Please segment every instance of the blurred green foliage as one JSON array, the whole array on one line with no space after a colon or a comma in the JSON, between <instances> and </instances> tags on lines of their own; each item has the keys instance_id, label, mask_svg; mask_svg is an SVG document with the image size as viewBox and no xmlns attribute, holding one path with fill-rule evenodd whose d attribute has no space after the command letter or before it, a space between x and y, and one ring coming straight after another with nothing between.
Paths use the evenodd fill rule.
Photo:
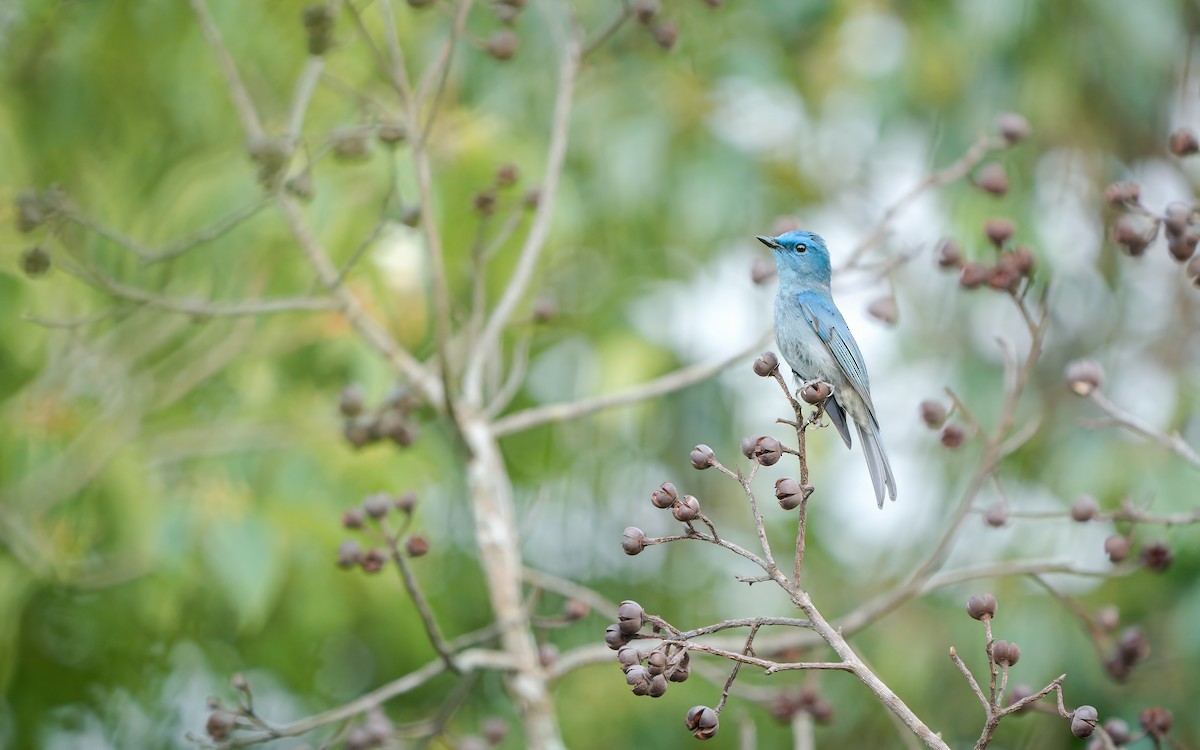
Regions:
<instances>
[{"instance_id":1,"label":"blurred green foliage","mask_svg":"<svg viewBox=\"0 0 1200 750\"><path fill-rule=\"evenodd\" d=\"M42 242L57 266L78 252L123 282L174 298L233 300L308 294L315 280L273 208L168 263L144 267L114 243L78 227L19 235L12 205L20 190L57 184L85 214L148 245L164 245L254 201L260 193L219 71L185 3L19 1L0 10L0 418L0 745L15 747L170 747L204 727L206 694L229 695L228 674L247 672L265 715L291 719L347 700L434 658L398 577L341 572L333 566L341 512L375 490L420 492L417 526L432 540L432 553L414 563L446 632L454 636L489 623L454 436L427 415L412 449L350 448L341 437L336 394L353 381L377 403L393 386L389 369L331 312L206 319L120 304L57 269L36 282L18 272L21 251ZM664 0L663 15L680 25L676 48L661 50L648 30L631 21L588 60L579 83L561 202L535 293L557 300L559 318L535 327L526 304L510 339L531 338L532 375L511 408L619 388L747 344L714 340L697 352L663 343L691 322L701 343L708 300L693 285L752 258L749 239L782 216L829 217L861 231L907 183L913 158L923 170L951 162L1005 110L1021 111L1034 125L1032 141L1001 155L1014 189L999 201L961 183L945 187L921 232L890 237L887 249L927 248L944 232L961 237L970 254L987 253L978 226L993 213L1012 216L1056 286L1055 327L1020 416L1042 415L1043 432L1001 469L1014 503L1065 505L1085 491L1112 508L1127 494L1165 511L1195 508L1195 472L1151 445L1074 424L1088 412L1058 384L1066 360L1091 355L1197 445L1197 295L1166 269L1138 268L1103 243L1100 189L1107 180L1173 169L1162 199L1189 199L1197 170L1163 161L1168 130L1197 120L1194 2L765 2L722 5ZM686 468L685 454L698 441L730 453L744 431L761 431L781 405L746 378L717 380L638 407L506 438L531 564L568 575L614 599L631 598L686 627L750 613L789 614L774 591L736 589L720 551L671 545L628 560L615 551L623 525L666 530L644 499L662 479L685 481L726 528L747 530L733 487ZM971 449L948 455L917 427L916 402L952 384L986 424L995 418L1003 376L993 338L1017 330L982 293L958 294L951 277L934 276L926 253L896 276L901 312L892 354L867 355L878 383L901 404L884 435L911 435L895 524L868 549L834 514L815 515L808 567L814 598L831 618L895 584L931 544L973 461ZM1190 709L1199 691L1200 546L1195 528L1138 532L1170 539L1178 555L1170 571L1072 586L1086 607L1119 604L1123 623L1143 625L1154 652L1124 685L1110 681L1079 622L1027 580L982 581L1002 602L997 635L1022 644L1016 681L1040 684L1066 671L1068 699L1129 720L1148 704L1173 709L1181 743L1200 743L1200 721ZM517 163L523 180L499 197L502 216L541 175L556 63L555 39L538 2L516 20L521 51L507 64L490 59L481 45L501 24L489 4L477 8L458 51L431 146L456 319L467 316L477 219L470 205L502 163ZM980 671L983 635L960 607L973 586L958 586L911 603L853 641L912 708L959 747L974 741L982 713L944 654L951 643ZM613 665L571 674L555 687L563 729L571 747L690 747L681 722L688 705L715 702L720 689L697 678L655 702L631 697ZM213 14L270 131L279 132L305 52L301 2L213 2ZM404 206L416 193L405 153L375 144L364 162L317 161L309 216L337 261L345 262L375 223L394 162ZM423 358L433 352L425 270L419 255L373 251L348 279L400 340ZM374 115L353 92L389 102L388 90L346 16L304 129L311 146ZM783 675L753 684L816 684L838 710L834 723L816 730L820 747L900 747L895 726L848 675ZM425 67L443 41L449 14L396 5L410 69ZM1005 722L993 747L1079 747L1061 720L1038 715ZM476 732L483 716L515 717L499 678L485 675L450 725L451 737ZM981 549L1045 559L1085 553L1061 524ZM736 747L738 721L757 720L760 747L787 746L790 734L736 691L717 747ZM445 677L387 706L397 722L432 714L453 687ZM545 636L562 650L597 642L610 613ZM498 298L518 251L511 241L490 266L488 295ZM1068 166L1093 200L1077 215L1061 207ZM571 3L581 25L599 29L620 3ZM742 299L764 325L771 303L766 290ZM819 435L815 482L836 445ZM772 532L785 541L792 521L772 513ZM378 13L363 11L378 38Z\"/></svg>"}]
</instances>

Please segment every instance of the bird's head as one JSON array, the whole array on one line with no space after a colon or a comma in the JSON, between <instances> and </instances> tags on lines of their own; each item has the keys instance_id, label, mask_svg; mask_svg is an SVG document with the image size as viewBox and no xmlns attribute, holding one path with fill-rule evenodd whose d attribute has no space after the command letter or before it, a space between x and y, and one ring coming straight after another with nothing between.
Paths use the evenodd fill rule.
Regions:
<instances>
[{"instance_id":1,"label":"bird's head","mask_svg":"<svg viewBox=\"0 0 1200 750\"><path fill-rule=\"evenodd\" d=\"M829 286L831 277L831 260L824 239L815 233L801 230L786 232L776 237L756 236L758 240L773 250L781 283L820 286Z\"/></svg>"}]
</instances>

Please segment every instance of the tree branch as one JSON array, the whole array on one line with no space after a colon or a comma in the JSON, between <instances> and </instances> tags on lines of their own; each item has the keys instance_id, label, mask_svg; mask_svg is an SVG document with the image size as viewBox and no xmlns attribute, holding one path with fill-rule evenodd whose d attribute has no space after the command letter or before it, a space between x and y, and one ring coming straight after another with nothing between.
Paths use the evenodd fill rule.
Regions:
<instances>
[{"instance_id":1,"label":"tree branch","mask_svg":"<svg viewBox=\"0 0 1200 750\"><path fill-rule=\"evenodd\" d=\"M1123 410L1111 401L1097 388L1090 393L1090 399L1109 415L1113 424L1142 437L1174 453L1194 468L1200 469L1200 457L1194 449L1176 433L1168 435L1159 431L1144 421L1132 414ZM1084 422L1085 425L1098 426L1093 423Z\"/></svg>"}]
</instances>

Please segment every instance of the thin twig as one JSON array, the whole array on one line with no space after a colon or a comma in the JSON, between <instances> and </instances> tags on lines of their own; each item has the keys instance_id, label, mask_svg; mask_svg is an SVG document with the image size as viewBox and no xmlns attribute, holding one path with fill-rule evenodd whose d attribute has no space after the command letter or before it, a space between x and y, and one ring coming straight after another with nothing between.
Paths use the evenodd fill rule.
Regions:
<instances>
[{"instance_id":1,"label":"thin twig","mask_svg":"<svg viewBox=\"0 0 1200 750\"><path fill-rule=\"evenodd\" d=\"M586 398L575 401L536 407L511 414L496 421L492 426L497 436L508 435L548 423L555 423L574 419L610 408L629 405L674 392L709 379L732 366L742 361L754 351L760 348L768 336L764 335L761 339L726 359L716 362L695 365L677 370L661 377L615 393Z\"/></svg>"},{"instance_id":2,"label":"thin twig","mask_svg":"<svg viewBox=\"0 0 1200 750\"><path fill-rule=\"evenodd\" d=\"M478 344L468 362L464 379L464 392L469 402L479 404L482 400L482 378L484 366L500 343L501 333L525 293L547 240L559 182L565 158L569 133L569 118L572 106L574 86L579 63L578 40L570 39L563 52L544 175L537 207L515 268L500 298L488 319Z\"/></svg>"},{"instance_id":3,"label":"thin twig","mask_svg":"<svg viewBox=\"0 0 1200 750\"><path fill-rule=\"evenodd\" d=\"M723 687L720 700L714 710L718 715L722 711L728 699L729 692L741 668L742 662L736 661ZM753 641L761 625L757 624L752 625L741 653L746 656L753 655Z\"/></svg>"},{"instance_id":4,"label":"thin twig","mask_svg":"<svg viewBox=\"0 0 1200 750\"><path fill-rule=\"evenodd\" d=\"M1091 400L1107 413L1116 425L1142 437L1174 453L1194 468L1200 469L1200 455L1176 433L1168 434L1161 432L1134 415L1120 408L1106 397L1098 388L1090 393Z\"/></svg>"},{"instance_id":5,"label":"thin twig","mask_svg":"<svg viewBox=\"0 0 1200 750\"><path fill-rule=\"evenodd\" d=\"M228 50L204 0L189 0L190 5L207 40L210 47L215 55L239 118L248 137L252 139L262 138L264 132L252 100L239 74L233 59Z\"/></svg>"},{"instance_id":6,"label":"thin twig","mask_svg":"<svg viewBox=\"0 0 1200 750\"><path fill-rule=\"evenodd\" d=\"M404 584L419 614L432 646L445 663L449 671L457 673L461 671L455 662L453 655L449 649L437 623L433 613L413 572L404 551L400 548L398 535L392 533L384 519L379 519L379 524L401 576Z\"/></svg>"}]
</instances>

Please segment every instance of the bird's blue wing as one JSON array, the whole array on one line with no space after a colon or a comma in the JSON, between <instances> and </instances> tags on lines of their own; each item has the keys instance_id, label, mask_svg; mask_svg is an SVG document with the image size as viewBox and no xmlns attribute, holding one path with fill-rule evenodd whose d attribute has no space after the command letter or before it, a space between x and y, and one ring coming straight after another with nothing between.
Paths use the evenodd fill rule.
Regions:
<instances>
[{"instance_id":1,"label":"bird's blue wing","mask_svg":"<svg viewBox=\"0 0 1200 750\"><path fill-rule=\"evenodd\" d=\"M808 323L829 351L847 381L859 395L866 407L873 423L878 424L872 402L869 387L869 381L862 355L843 318L832 302L814 294L801 294L798 299L800 307Z\"/></svg>"}]
</instances>

